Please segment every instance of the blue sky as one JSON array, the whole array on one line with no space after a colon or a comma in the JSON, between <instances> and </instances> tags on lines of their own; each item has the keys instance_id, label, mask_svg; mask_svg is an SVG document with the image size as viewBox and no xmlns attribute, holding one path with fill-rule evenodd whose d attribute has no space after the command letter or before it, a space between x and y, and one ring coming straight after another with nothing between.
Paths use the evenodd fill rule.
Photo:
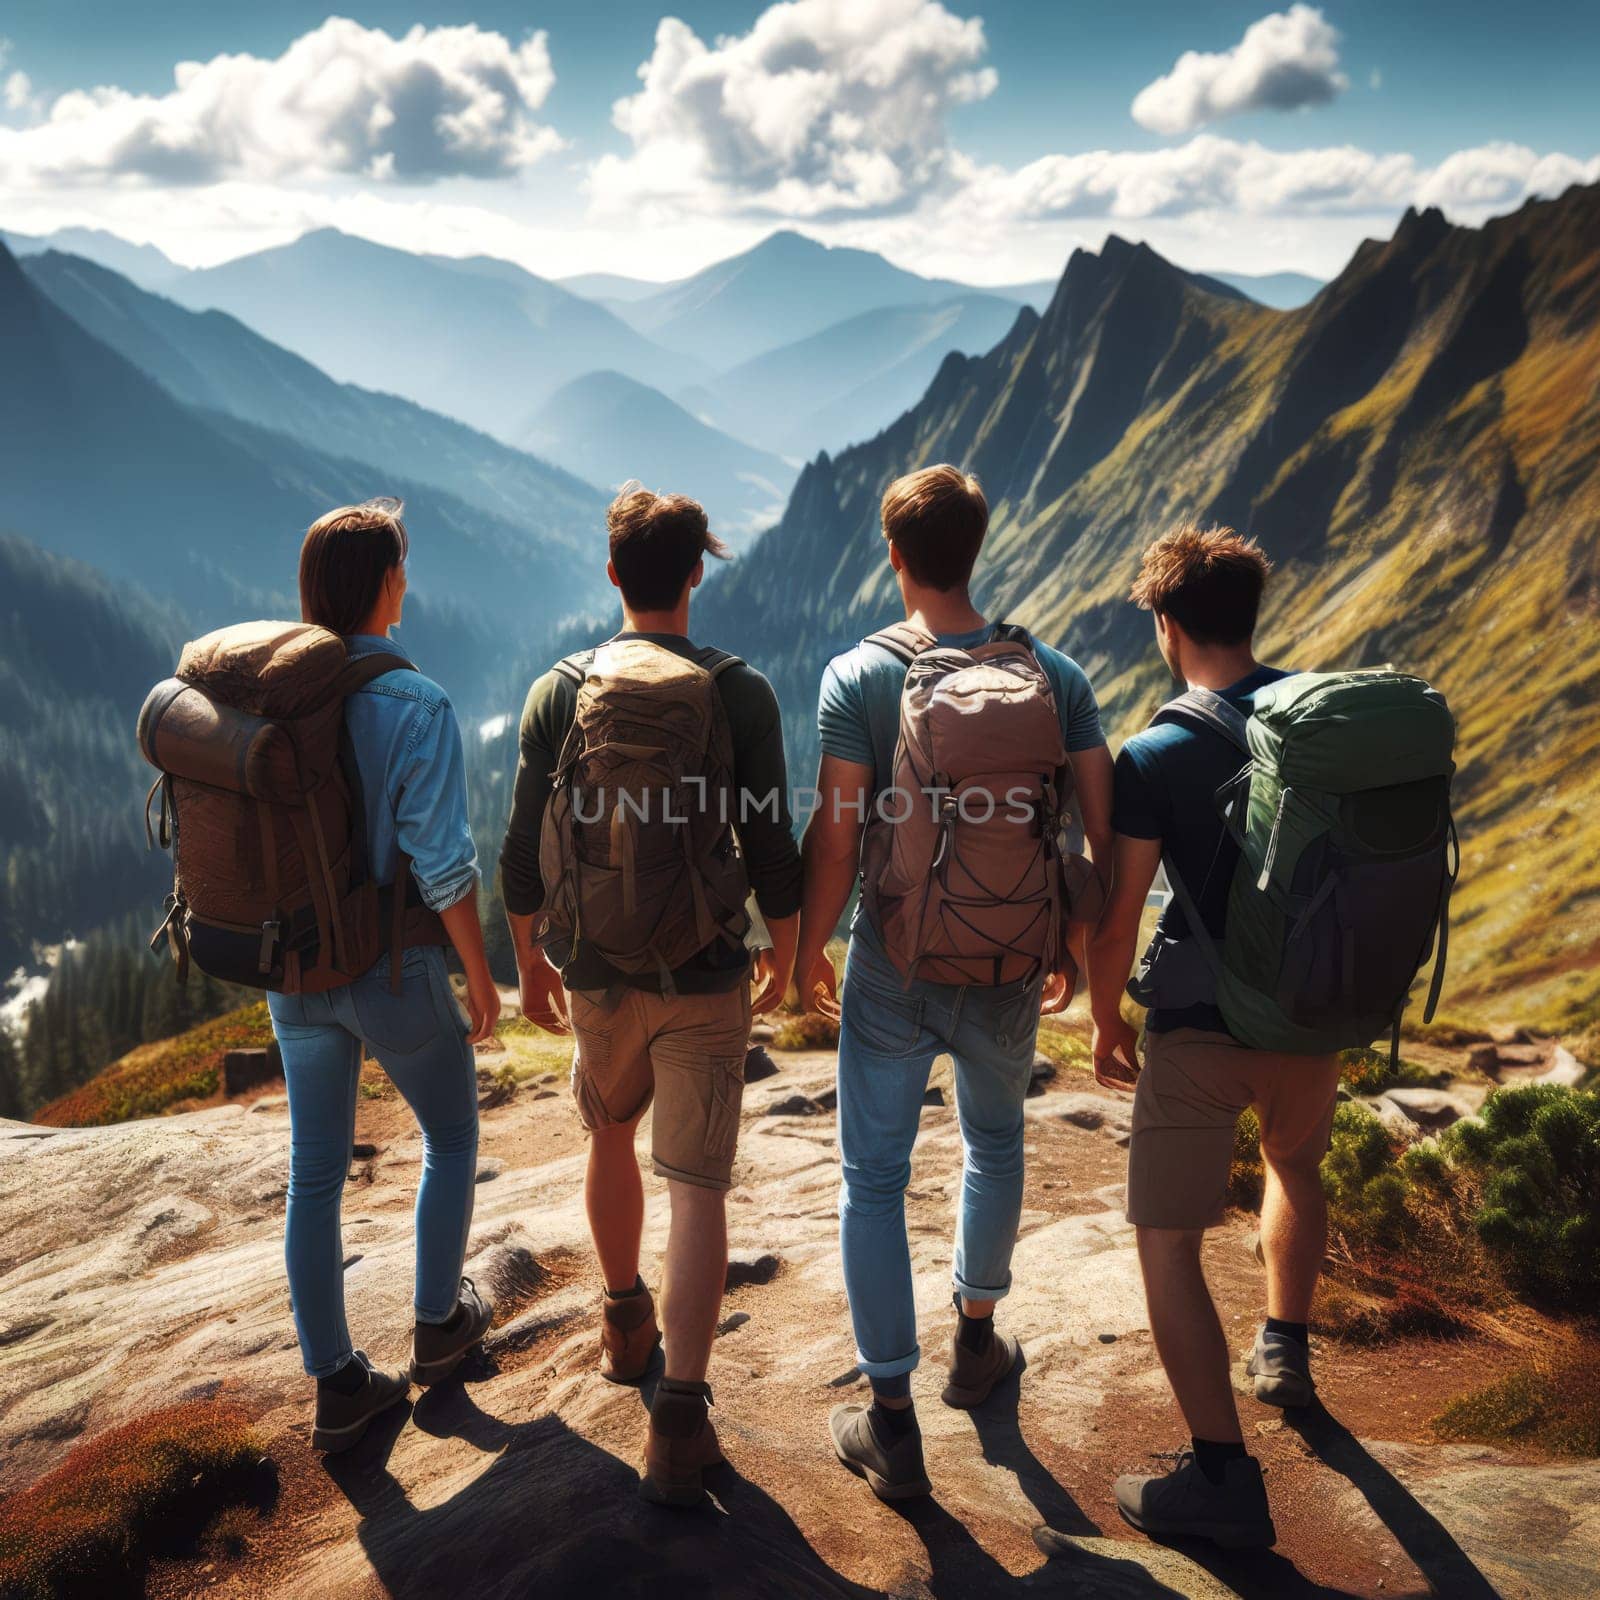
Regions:
<instances>
[{"instance_id":1,"label":"blue sky","mask_svg":"<svg viewBox=\"0 0 1600 1600\"><path fill-rule=\"evenodd\" d=\"M1197 267L1334 272L1361 236L1387 231L1405 204L1436 202L1468 222L1600 171L1593 69L1600 56L1600 6L1552 3L1215 5L854 0L850 6L638 3L348 5L331 25L326 3L125 5L118 0L12 0L0 14L0 223L22 231L93 222L199 262L274 243L328 220L406 247L505 254L549 275L594 268L672 277L784 225L882 250L907 266L985 281L1054 275L1068 250L1117 230ZM207 64L187 91L173 89L178 61Z\"/></svg>"}]
</instances>

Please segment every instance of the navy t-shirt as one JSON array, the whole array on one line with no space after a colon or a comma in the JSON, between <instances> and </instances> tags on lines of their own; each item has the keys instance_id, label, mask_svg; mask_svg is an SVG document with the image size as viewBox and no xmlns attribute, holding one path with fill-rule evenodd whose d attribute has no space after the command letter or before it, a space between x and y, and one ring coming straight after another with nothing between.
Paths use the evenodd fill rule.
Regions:
<instances>
[{"instance_id":1,"label":"navy t-shirt","mask_svg":"<svg viewBox=\"0 0 1600 1600\"><path fill-rule=\"evenodd\" d=\"M1113 828L1118 834L1141 839L1159 839L1194 900L1208 932L1219 942L1224 935L1230 884L1237 859L1237 847L1227 834L1215 807L1215 792L1241 769L1247 758L1218 731L1164 722L1129 738L1115 761ZM1180 1009L1151 1009L1145 1022L1149 1031L1162 1032L1185 1027L1227 1032L1218 1009L1205 1003ZM1248 715L1257 690L1290 674L1272 667L1262 666L1218 693ZM1172 939L1188 937L1189 925L1181 906L1174 899L1165 907L1158 926L1161 933Z\"/></svg>"}]
</instances>

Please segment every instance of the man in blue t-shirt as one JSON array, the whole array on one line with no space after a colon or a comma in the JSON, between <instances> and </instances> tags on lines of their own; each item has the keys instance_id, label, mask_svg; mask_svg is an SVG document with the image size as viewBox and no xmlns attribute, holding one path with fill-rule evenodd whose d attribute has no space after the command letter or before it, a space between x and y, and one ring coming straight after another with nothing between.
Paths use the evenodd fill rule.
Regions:
<instances>
[{"instance_id":1,"label":"man in blue t-shirt","mask_svg":"<svg viewBox=\"0 0 1600 1600\"><path fill-rule=\"evenodd\" d=\"M920 1358L903 1202L927 1079L935 1056L948 1052L953 1060L965 1157L953 1269L957 1321L944 1400L957 1408L977 1405L1016 1367L1018 1343L994 1330L994 1304L1007 1293L1023 1189L1023 1113L1041 1009L1058 1010L1068 998L1064 975L1038 973L994 986L905 979L889 957L870 913L859 906L853 922L841 1003L838 1079L839 1138L842 1162L841 1247L859 1366L872 1383L872 1405L839 1405L829 1421L838 1458L887 1500L930 1493L910 1390L910 1374ZM805 874L796 972L810 975L836 926L858 877L865 820L892 779L907 661L866 640L830 663L821 685L819 799L803 843ZM988 525L987 507L975 478L940 465L897 480L884 495L881 520L908 621L940 645L972 648L994 638L996 625L973 606L968 585ZM1052 691L1082 826L1091 855L1102 869L1109 856L1112 767L1090 683L1075 662L1040 642L1029 641Z\"/></svg>"},{"instance_id":2,"label":"man in blue t-shirt","mask_svg":"<svg viewBox=\"0 0 1600 1600\"><path fill-rule=\"evenodd\" d=\"M1119 1510L1132 1525L1155 1536L1194 1535L1231 1546L1271 1544L1275 1537L1259 1466L1245 1451L1230 1380L1228 1346L1201 1270L1203 1232L1223 1219L1235 1123L1248 1106L1258 1113L1266 1178L1261 1227L1269 1314L1249 1360L1257 1399L1277 1405L1305 1405L1312 1399L1306 1321L1325 1246L1325 1212L1319 1170L1331 1129L1339 1071L1337 1056L1298 1056L1250 1048L1231 1035L1215 1003L1214 981L1180 904L1166 908L1152 949L1161 958L1141 975L1141 993L1150 1000L1142 1071L1136 1030L1120 1012L1124 988L1136 951L1144 906L1159 865L1184 889L1214 942L1222 942L1238 850L1218 813L1215 794L1245 764L1246 756L1217 727L1187 721L1158 724L1130 739L1116 760L1114 793L1114 886L1089 950L1096 1076L1111 1087L1136 1087L1129 1151L1127 1217L1135 1225L1154 1341L1193 1438L1193 1451L1164 1477L1124 1477L1115 1486ZM1286 674L1255 661L1252 637L1269 562L1256 544L1229 531L1183 525L1148 547L1131 598L1153 613L1157 645L1175 680L1210 690L1248 716L1256 690Z\"/></svg>"}]
</instances>

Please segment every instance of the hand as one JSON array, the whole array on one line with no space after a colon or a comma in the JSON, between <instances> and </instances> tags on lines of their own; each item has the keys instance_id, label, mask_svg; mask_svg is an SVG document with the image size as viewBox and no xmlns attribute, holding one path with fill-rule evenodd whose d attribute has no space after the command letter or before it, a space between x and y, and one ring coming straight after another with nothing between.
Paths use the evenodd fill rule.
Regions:
<instances>
[{"instance_id":1,"label":"hand","mask_svg":"<svg viewBox=\"0 0 1600 1600\"><path fill-rule=\"evenodd\" d=\"M751 980L754 991L751 1004L752 1017L775 1010L782 1001L786 982L780 982L774 952L771 948L762 948L755 953L751 969Z\"/></svg>"},{"instance_id":2,"label":"hand","mask_svg":"<svg viewBox=\"0 0 1600 1600\"><path fill-rule=\"evenodd\" d=\"M537 1026L554 1033L571 1033L571 1025L564 991L559 973L541 949L536 949L519 963L519 1002L523 1016Z\"/></svg>"},{"instance_id":3,"label":"hand","mask_svg":"<svg viewBox=\"0 0 1600 1600\"><path fill-rule=\"evenodd\" d=\"M493 1036L501 1008L501 999L498 987L486 965L468 974L467 981L467 1006L470 1022L467 1042L473 1046Z\"/></svg>"},{"instance_id":4,"label":"hand","mask_svg":"<svg viewBox=\"0 0 1600 1600\"><path fill-rule=\"evenodd\" d=\"M801 983L799 976L800 965L797 961L797 977L785 1002L788 1007L798 1012L815 1011L836 1022L840 1017L837 976L832 962L825 950L817 950L810 959L805 981Z\"/></svg>"},{"instance_id":5,"label":"hand","mask_svg":"<svg viewBox=\"0 0 1600 1600\"><path fill-rule=\"evenodd\" d=\"M1094 1028L1092 1047L1094 1074L1097 1082L1105 1087L1130 1093L1136 1085L1141 1066L1137 1052L1137 1031L1119 1014L1113 1019L1108 1019L1103 1023L1097 1019Z\"/></svg>"},{"instance_id":6,"label":"hand","mask_svg":"<svg viewBox=\"0 0 1600 1600\"><path fill-rule=\"evenodd\" d=\"M1076 968L1073 969L1070 982L1068 972L1061 970L1054 971L1047 976L1041 990L1040 1003L1040 1016L1056 1015L1064 1011L1070 1003L1076 987Z\"/></svg>"}]
</instances>

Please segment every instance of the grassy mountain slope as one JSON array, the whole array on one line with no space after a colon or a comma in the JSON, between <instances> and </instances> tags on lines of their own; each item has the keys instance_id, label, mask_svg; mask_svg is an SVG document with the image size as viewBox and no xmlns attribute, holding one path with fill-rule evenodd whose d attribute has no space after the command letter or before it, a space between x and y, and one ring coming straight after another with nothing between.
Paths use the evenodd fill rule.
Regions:
<instances>
[{"instance_id":1,"label":"grassy mountain slope","mask_svg":"<svg viewBox=\"0 0 1600 1600\"><path fill-rule=\"evenodd\" d=\"M292 436L320 452L344 456L437 488L545 539L577 547L598 527L603 504L591 485L473 429L395 396L336 382L303 358L268 341L225 312L188 310L89 260L53 251L22 260L25 273L80 325L131 361L182 401Z\"/></svg>"},{"instance_id":2,"label":"grassy mountain slope","mask_svg":"<svg viewBox=\"0 0 1600 1600\"><path fill-rule=\"evenodd\" d=\"M715 528L735 539L772 524L797 476L794 468L776 455L743 442L697 418L661 392L614 372L593 372L564 386L531 417L525 437L528 447L561 460L593 482L609 489L632 476L652 487L689 493L705 505Z\"/></svg>"},{"instance_id":3,"label":"grassy mountain slope","mask_svg":"<svg viewBox=\"0 0 1600 1600\"><path fill-rule=\"evenodd\" d=\"M661 349L606 310L503 261L417 256L324 228L291 243L185 276L170 292L187 306L227 310L266 337L295 350L337 379L405 396L509 441L532 407L576 376L601 368L621 370L645 383L673 385L700 375L693 363Z\"/></svg>"},{"instance_id":4,"label":"grassy mountain slope","mask_svg":"<svg viewBox=\"0 0 1600 1600\"><path fill-rule=\"evenodd\" d=\"M1570 1026L1600 1004L1600 703L1600 555L1595 534L1600 498L1600 188L1522 207L1479 230L1451 228L1437 212L1408 213L1391 241L1364 243L1341 275L1310 304L1289 313L1206 293L1148 249L1111 239L1099 256L1076 252L1044 316L1023 315L1003 342L981 358L948 357L923 399L874 440L805 469L780 525L705 598L699 625L706 637L748 654L775 676L803 771L816 744L808 729L818 673L827 657L891 614L894 600L875 522L881 488L897 473L940 459L962 461L981 475L994 512L978 589L985 605L1031 625L1086 665L1117 735L1138 728L1167 688L1143 617L1124 600L1144 542L1180 515L1220 521L1257 534L1279 565L1263 615L1262 656L1309 669L1393 661L1425 674L1448 694L1461 726L1456 804L1466 852L1446 1008ZM775 646L769 618L782 612L791 626Z\"/></svg>"}]
</instances>

